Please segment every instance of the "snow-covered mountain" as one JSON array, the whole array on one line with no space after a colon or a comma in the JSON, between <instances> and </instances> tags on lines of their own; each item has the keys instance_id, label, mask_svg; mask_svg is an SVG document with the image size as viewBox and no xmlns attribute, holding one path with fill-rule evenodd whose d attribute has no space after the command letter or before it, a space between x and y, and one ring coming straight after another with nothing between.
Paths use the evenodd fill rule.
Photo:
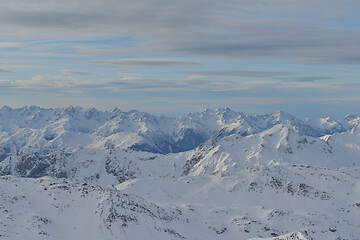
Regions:
<instances>
[{"instance_id":1,"label":"snow-covered mountain","mask_svg":"<svg viewBox=\"0 0 360 240\"><path fill-rule=\"evenodd\" d=\"M58 149L87 147L104 148L111 146L124 149L131 149L156 153L176 153L193 149L210 138L228 136L235 133L245 136L263 131L280 123L302 135L317 137L338 132L343 132L360 125L360 116L350 115L339 121L333 121L328 118L312 120L308 119L302 120L281 111L272 114L256 116L248 116L231 110L227 108L189 114L175 118L160 116L156 116L134 110L127 112L116 109L108 111L100 111L93 108L87 109L76 107L70 107L63 109L45 109L34 106L14 109L5 106L0 109L0 161L13 154L36 152L48 153Z\"/></svg>"},{"instance_id":2,"label":"snow-covered mountain","mask_svg":"<svg viewBox=\"0 0 360 240\"><path fill-rule=\"evenodd\" d=\"M231 175L244 167L290 165L299 164L313 166L322 166L332 168L336 168L356 166L360 165L360 133L359 128L355 128L351 131L332 135L321 138L316 138L309 136L302 136L298 133L280 123L272 128L259 133L243 137L235 134L230 136L218 139L212 139L202 144L193 151L186 163L185 169L183 174L193 174L197 175L206 174L214 174Z\"/></svg>"},{"instance_id":3,"label":"snow-covered mountain","mask_svg":"<svg viewBox=\"0 0 360 240\"><path fill-rule=\"evenodd\" d=\"M0 237L7 239L169 239L271 239L275 240L300 239L360 239L360 122L360 117L353 114L336 121L329 118L301 120L281 111L272 114L249 116L226 108L189 114L175 118L156 116L136 111L123 112L117 109L106 111L70 107L65 109L44 109L37 107L14 109L3 107L0 111L0 213Z\"/></svg>"},{"instance_id":4,"label":"snow-covered mountain","mask_svg":"<svg viewBox=\"0 0 360 240\"><path fill-rule=\"evenodd\" d=\"M0 177L0 195L1 199L0 210L0 234L3 239L46 239L50 240L71 239L192 239L257 239L268 238L280 240L291 239L357 239L360 235L359 167L353 168L332 169L299 165L292 166L251 167L238 171L235 175L229 176L206 175L175 178L152 176L145 176L123 182L117 185L104 185L76 179L58 179L46 177L35 179L10 176Z\"/></svg>"}]
</instances>

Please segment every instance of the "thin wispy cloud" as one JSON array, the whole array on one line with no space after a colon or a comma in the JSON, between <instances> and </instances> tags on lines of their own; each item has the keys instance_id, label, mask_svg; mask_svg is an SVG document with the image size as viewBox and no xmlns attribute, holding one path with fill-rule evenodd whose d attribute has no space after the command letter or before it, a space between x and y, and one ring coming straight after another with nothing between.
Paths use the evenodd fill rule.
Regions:
<instances>
[{"instance_id":1,"label":"thin wispy cloud","mask_svg":"<svg viewBox=\"0 0 360 240\"><path fill-rule=\"evenodd\" d=\"M0 41L0 49L16 48L22 46L22 43L16 42L10 42L4 41Z\"/></svg>"},{"instance_id":2,"label":"thin wispy cloud","mask_svg":"<svg viewBox=\"0 0 360 240\"><path fill-rule=\"evenodd\" d=\"M6 70L0 68L0 73L14 73L12 71Z\"/></svg>"},{"instance_id":3,"label":"thin wispy cloud","mask_svg":"<svg viewBox=\"0 0 360 240\"><path fill-rule=\"evenodd\" d=\"M15 86L21 88L41 88L45 89L52 88L60 88L69 87L73 86L74 80L71 76L66 76L51 75L41 74L35 76L28 80L18 81L14 82Z\"/></svg>"},{"instance_id":4,"label":"thin wispy cloud","mask_svg":"<svg viewBox=\"0 0 360 240\"><path fill-rule=\"evenodd\" d=\"M127 66L131 66L150 67L174 67L193 66L197 66L202 64L196 62L186 61L174 59L146 59L142 58L144 59L131 59L109 60L91 60L79 62L79 64L85 64L106 65L110 65Z\"/></svg>"},{"instance_id":5,"label":"thin wispy cloud","mask_svg":"<svg viewBox=\"0 0 360 240\"><path fill-rule=\"evenodd\" d=\"M259 71L239 70L195 70L191 71L178 71L181 73L190 74L188 75L203 77L249 77L253 78L264 77L277 77L289 75L290 75L294 74L290 72L279 72L263 71Z\"/></svg>"},{"instance_id":6,"label":"thin wispy cloud","mask_svg":"<svg viewBox=\"0 0 360 240\"><path fill-rule=\"evenodd\" d=\"M308 77L296 77L284 78L280 79L285 82L312 82L322 80L327 80L334 79L331 77L327 77L315 76L312 76Z\"/></svg>"},{"instance_id":7,"label":"thin wispy cloud","mask_svg":"<svg viewBox=\"0 0 360 240\"><path fill-rule=\"evenodd\" d=\"M63 70L59 70L60 73L66 75L73 75L88 76L93 75L93 73L85 71L80 71L65 69L61 69Z\"/></svg>"}]
</instances>

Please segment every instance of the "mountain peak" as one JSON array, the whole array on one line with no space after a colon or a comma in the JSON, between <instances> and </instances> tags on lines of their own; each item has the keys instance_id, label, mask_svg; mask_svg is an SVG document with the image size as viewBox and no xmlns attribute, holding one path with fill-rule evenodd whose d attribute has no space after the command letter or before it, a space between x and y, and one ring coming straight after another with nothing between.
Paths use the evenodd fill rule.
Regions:
<instances>
[{"instance_id":1,"label":"mountain peak","mask_svg":"<svg viewBox=\"0 0 360 240\"><path fill-rule=\"evenodd\" d=\"M360 116L356 114L352 113L351 113L347 115L343 118L349 121L352 120L359 118L360 118Z\"/></svg>"},{"instance_id":2,"label":"mountain peak","mask_svg":"<svg viewBox=\"0 0 360 240\"><path fill-rule=\"evenodd\" d=\"M6 105L4 105L0 110L3 111L7 111L8 112L12 110L12 108Z\"/></svg>"},{"instance_id":3,"label":"mountain peak","mask_svg":"<svg viewBox=\"0 0 360 240\"><path fill-rule=\"evenodd\" d=\"M289 120L300 120L298 119L294 116L287 112L280 110L277 111L272 114L273 118L274 117L280 120L280 119Z\"/></svg>"},{"instance_id":4,"label":"mountain peak","mask_svg":"<svg viewBox=\"0 0 360 240\"><path fill-rule=\"evenodd\" d=\"M167 153L191 150L208 139L216 137L224 137L233 134L238 134L245 136L264 131L280 123L302 135L318 137L336 132L343 132L359 125L360 121L354 120L342 120L341 124L330 119L313 121L298 119L285 111L278 111L271 114L250 116L234 111L229 108L206 109L202 112L188 114L178 117L160 117L136 110L124 112L117 108L109 111L102 111L95 108L86 108L70 106L66 108L45 109L35 106L13 109L5 105L0 111L0 129L6 132L0 140L0 148L6 148L11 145L18 151L32 148L41 151L50 147L66 148L75 142L75 146L82 146L84 141L92 146L104 146L104 142L111 142L117 147L160 153ZM24 142L23 138L31 136L32 142ZM353 119L356 115L349 115L348 119ZM10 142L15 141L15 145Z\"/></svg>"}]
</instances>

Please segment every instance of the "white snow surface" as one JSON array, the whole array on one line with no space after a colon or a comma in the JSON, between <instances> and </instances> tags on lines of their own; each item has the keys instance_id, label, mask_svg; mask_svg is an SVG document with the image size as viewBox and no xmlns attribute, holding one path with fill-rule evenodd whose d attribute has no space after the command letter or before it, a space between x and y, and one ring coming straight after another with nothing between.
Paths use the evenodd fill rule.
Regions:
<instances>
[{"instance_id":1,"label":"white snow surface","mask_svg":"<svg viewBox=\"0 0 360 240\"><path fill-rule=\"evenodd\" d=\"M300 135L318 137L328 134L348 131L355 127L360 125L360 117L353 114L347 116L340 121L336 121L320 119L314 120L302 120L282 111L271 114L250 116L225 108L184 115L176 118L152 115L147 113L134 110L128 112L124 112L116 108L109 111L100 111L93 108L87 109L79 107L73 107L53 109L46 109L34 106L14 109L5 106L0 109L0 161L4 159L11 154L34 151L49 151L53 149L86 147L103 148L112 145L118 148L129 149L158 153L172 153L181 152L193 149L203 142L211 138L228 136L235 133L245 136L260 132L271 128L277 124L281 124L299 133Z\"/></svg>"},{"instance_id":2,"label":"white snow surface","mask_svg":"<svg viewBox=\"0 0 360 240\"><path fill-rule=\"evenodd\" d=\"M193 240L208 239L270 239L275 240L360 239L360 118L353 113L338 121L327 118L315 120L300 120L284 112L258 116L247 116L226 108L190 114L176 118L158 117L136 111L124 112L117 109L109 111L71 107L64 109L45 109L34 107L15 109L4 107L0 110L0 149L2 156L0 166L0 239L107 239L189 239ZM178 153L171 153L179 145L198 141L201 137L200 145ZM160 153L167 148L168 154Z\"/></svg>"}]
</instances>

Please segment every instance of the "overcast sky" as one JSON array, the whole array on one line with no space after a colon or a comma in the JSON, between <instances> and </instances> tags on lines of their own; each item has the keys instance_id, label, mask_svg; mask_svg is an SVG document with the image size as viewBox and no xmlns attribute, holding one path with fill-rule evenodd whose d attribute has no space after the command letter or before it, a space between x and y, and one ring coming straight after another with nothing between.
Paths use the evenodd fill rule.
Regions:
<instances>
[{"instance_id":1,"label":"overcast sky","mask_svg":"<svg viewBox=\"0 0 360 240\"><path fill-rule=\"evenodd\" d=\"M34 105L45 107L62 107L70 105L108 109L115 107L125 110L137 109L154 113L171 115L202 110L206 108L228 107L251 114L283 110L298 116L316 117L329 115L335 117L341 117L350 112L360 113L360 1L356 0L200 0L187 1L152 0L0 0L0 105L15 107Z\"/></svg>"}]
</instances>

